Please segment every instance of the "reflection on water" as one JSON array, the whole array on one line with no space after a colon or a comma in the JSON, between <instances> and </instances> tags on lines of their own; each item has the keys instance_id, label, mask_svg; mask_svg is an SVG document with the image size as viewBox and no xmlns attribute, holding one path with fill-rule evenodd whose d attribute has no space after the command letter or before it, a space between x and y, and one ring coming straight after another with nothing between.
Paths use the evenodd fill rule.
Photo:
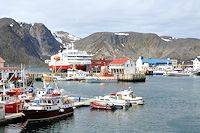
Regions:
<instances>
[{"instance_id":1,"label":"reflection on water","mask_svg":"<svg viewBox=\"0 0 200 133\"><path fill-rule=\"evenodd\" d=\"M200 121L200 117L196 117L189 115L191 116L187 116L174 119L170 120L168 123L169 126L174 128L175 129L177 133L199 133L200 131L200 125L199 127Z\"/></svg>"},{"instance_id":2,"label":"reflection on water","mask_svg":"<svg viewBox=\"0 0 200 133\"><path fill-rule=\"evenodd\" d=\"M26 121L21 128L22 128L21 133L34 132L51 132L53 130L59 132L59 128L54 128L56 124L57 125L62 125L62 123L67 124L73 124L74 120L74 118L72 115L71 117L63 118L56 119L52 121L38 122L28 122Z\"/></svg>"},{"instance_id":3,"label":"reflection on water","mask_svg":"<svg viewBox=\"0 0 200 133\"><path fill-rule=\"evenodd\" d=\"M116 110L112 110L100 109L95 109L91 108L90 111L91 112L114 112Z\"/></svg>"}]
</instances>

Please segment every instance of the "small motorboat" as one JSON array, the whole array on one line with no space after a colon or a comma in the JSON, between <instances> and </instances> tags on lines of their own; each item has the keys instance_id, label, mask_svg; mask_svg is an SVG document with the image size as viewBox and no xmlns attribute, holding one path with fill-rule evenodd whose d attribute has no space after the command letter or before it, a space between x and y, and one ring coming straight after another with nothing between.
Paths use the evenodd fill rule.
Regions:
<instances>
[{"instance_id":1,"label":"small motorboat","mask_svg":"<svg viewBox=\"0 0 200 133\"><path fill-rule=\"evenodd\" d=\"M91 107L96 109L100 109L113 110L114 108L114 104L107 103L105 102L100 102L94 101L90 103L90 105Z\"/></svg>"},{"instance_id":2,"label":"small motorboat","mask_svg":"<svg viewBox=\"0 0 200 133\"><path fill-rule=\"evenodd\" d=\"M127 100L133 105L143 105L144 103L144 101L142 97L135 96L137 95L135 94L134 93L131 89L130 87L129 90L125 90L117 92L116 94L118 94L122 96L122 99Z\"/></svg>"},{"instance_id":3,"label":"small motorboat","mask_svg":"<svg viewBox=\"0 0 200 133\"><path fill-rule=\"evenodd\" d=\"M112 95L107 95L105 96L101 97L103 96L95 97L97 98L93 101L100 103L107 103L103 105L109 104L110 105L114 105L114 108L117 109L128 109L126 108L130 107L130 103L126 100L121 99L119 95L114 95L116 96Z\"/></svg>"}]
</instances>

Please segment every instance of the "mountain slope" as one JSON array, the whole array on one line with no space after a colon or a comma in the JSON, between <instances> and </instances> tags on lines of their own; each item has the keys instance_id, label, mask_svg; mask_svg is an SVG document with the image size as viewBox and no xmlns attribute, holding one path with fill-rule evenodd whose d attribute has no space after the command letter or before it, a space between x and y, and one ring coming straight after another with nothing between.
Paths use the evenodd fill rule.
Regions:
<instances>
[{"instance_id":1,"label":"mountain slope","mask_svg":"<svg viewBox=\"0 0 200 133\"><path fill-rule=\"evenodd\" d=\"M37 66L44 65L44 59L48 57L47 56L51 55L57 51L61 44L58 42L56 40L48 29L42 24L35 23L34 25L23 23L18 23L14 20L9 18L3 18L1 19L0 20L0 56L4 58L8 64L14 65L18 65L22 63L22 64L33 65Z\"/></svg>"},{"instance_id":2,"label":"mountain slope","mask_svg":"<svg viewBox=\"0 0 200 133\"><path fill-rule=\"evenodd\" d=\"M43 63L45 59L49 59L51 55L55 54L59 50L61 45L67 43L74 42L76 48L81 50L85 50L90 53L94 54L94 58L98 58L102 57L111 59L115 58L126 57L136 60L141 55L147 58L168 58L177 59L181 61L190 60L199 55L200 55L200 40L193 38L181 38L177 39L169 36L163 36L159 37L158 35L151 33L124 32L98 32L90 35L82 39L63 31L56 32L52 34L50 30L43 24L39 23L30 24L24 23L20 23L10 18L2 18L0 21L0 56L6 60L7 64L11 65L15 65L24 64L34 66L36 67L41 66L46 66L48 65Z\"/></svg>"},{"instance_id":3,"label":"mountain slope","mask_svg":"<svg viewBox=\"0 0 200 133\"><path fill-rule=\"evenodd\" d=\"M195 56L200 55L200 40L198 39L186 38L188 39L174 39L170 37L169 38L159 37L158 35L151 33L126 32L120 33L121 32L116 33L108 32L99 32L91 35L87 37L75 42L75 44L76 48L88 51L89 52L94 54L96 58L102 57L110 58L127 57L135 60L140 56L142 55L147 58L171 58L181 60L190 60L195 57Z\"/></svg>"}]
</instances>

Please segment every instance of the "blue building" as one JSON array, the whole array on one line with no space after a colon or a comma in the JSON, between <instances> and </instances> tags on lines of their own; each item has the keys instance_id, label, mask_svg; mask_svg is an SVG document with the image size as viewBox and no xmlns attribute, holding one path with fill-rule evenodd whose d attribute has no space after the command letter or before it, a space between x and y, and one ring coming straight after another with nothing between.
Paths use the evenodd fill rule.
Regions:
<instances>
[{"instance_id":1,"label":"blue building","mask_svg":"<svg viewBox=\"0 0 200 133\"><path fill-rule=\"evenodd\" d=\"M170 60L169 58L165 59L152 58L148 58L146 59L141 56L137 59L136 64L136 68L138 71L142 71L144 72L150 69L153 70L151 69L155 70L155 69L159 70L172 69L173 67L174 60Z\"/></svg>"},{"instance_id":2,"label":"blue building","mask_svg":"<svg viewBox=\"0 0 200 133\"><path fill-rule=\"evenodd\" d=\"M169 58L167 59L162 59L150 58L146 59L142 58L141 61L142 59L142 64L147 63L150 65L148 66L164 65L168 65L172 64L172 62Z\"/></svg>"}]
</instances>

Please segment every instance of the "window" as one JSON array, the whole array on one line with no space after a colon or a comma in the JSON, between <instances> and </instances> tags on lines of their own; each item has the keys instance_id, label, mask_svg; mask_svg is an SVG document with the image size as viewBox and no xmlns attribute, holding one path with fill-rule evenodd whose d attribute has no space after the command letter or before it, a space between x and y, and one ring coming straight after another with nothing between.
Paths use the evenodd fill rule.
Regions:
<instances>
[{"instance_id":1,"label":"window","mask_svg":"<svg viewBox=\"0 0 200 133\"><path fill-rule=\"evenodd\" d=\"M48 99L48 103L51 103L50 99L49 101Z\"/></svg>"}]
</instances>

